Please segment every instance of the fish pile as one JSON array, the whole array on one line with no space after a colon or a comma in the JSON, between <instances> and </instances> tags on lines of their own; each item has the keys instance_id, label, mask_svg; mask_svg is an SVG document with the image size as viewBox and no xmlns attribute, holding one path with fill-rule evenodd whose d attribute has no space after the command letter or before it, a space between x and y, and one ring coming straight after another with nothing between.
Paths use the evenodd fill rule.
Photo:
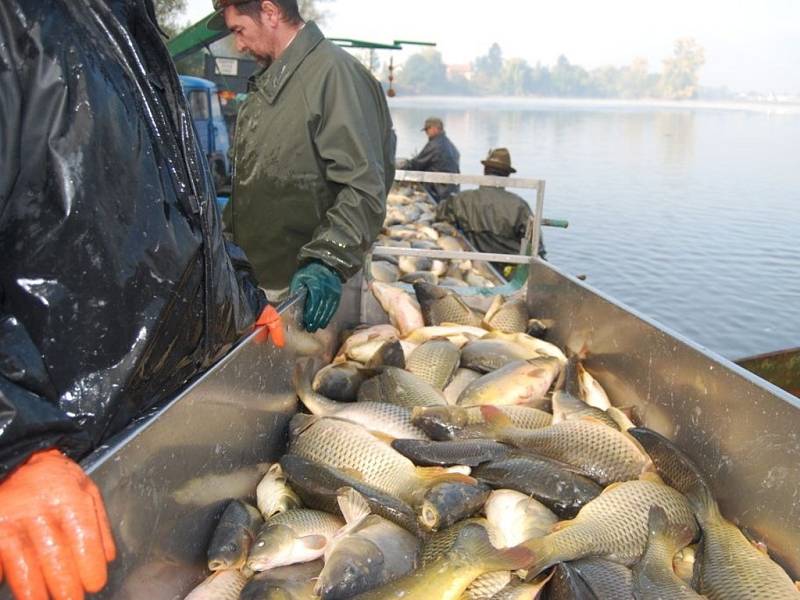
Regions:
<instances>
[{"instance_id":1,"label":"fish pile","mask_svg":"<svg viewBox=\"0 0 800 600\"><path fill-rule=\"evenodd\" d=\"M426 193L407 187L395 187L387 198L387 212L383 229L377 238L376 245L433 250L463 251L468 249L457 229L449 223L436 220L436 204ZM452 287L494 287L500 280L487 269L482 269L469 260L450 260L416 256L373 256L370 265L370 273L373 280L384 283L404 282L410 284L420 280L430 283Z\"/></svg>"},{"instance_id":2,"label":"fish pile","mask_svg":"<svg viewBox=\"0 0 800 600\"><path fill-rule=\"evenodd\" d=\"M721 514L704 476L681 450L652 430L635 426L624 409L615 406L586 367L583 352L569 354L529 332L541 332L541 323L531 322L524 301L499 297L484 315L467 307L454 292L420 281L414 284L416 299L377 281L372 286L392 322L349 331L333 361L320 369L310 360L299 363L294 373L295 390L306 410L290 419L288 451L272 466L256 490L257 508L235 499L223 513L208 550L209 577L187 598L419 600L534 599L799 599L800 593L785 571Z\"/></svg>"}]
</instances>

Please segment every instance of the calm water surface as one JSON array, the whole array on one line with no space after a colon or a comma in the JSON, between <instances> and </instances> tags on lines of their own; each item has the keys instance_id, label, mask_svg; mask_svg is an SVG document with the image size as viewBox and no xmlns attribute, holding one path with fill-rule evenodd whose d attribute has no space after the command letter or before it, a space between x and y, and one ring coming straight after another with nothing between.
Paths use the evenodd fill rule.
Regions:
<instances>
[{"instance_id":1,"label":"calm water surface","mask_svg":"<svg viewBox=\"0 0 800 600\"><path fill-rule=\"evenodd\" d=\"M800 112L772 113L768 111L657 105L507 99L395 98L390 103L398 136L398 157L409 157L427 141L419 129L428 115L442 116L449 136L461 152L461 173L482 174L480 161L491 147L508 146L518 176L546 179L545 217L569 219L568 230L545 229L549 260L572 274L588 274L588 283L729 359L800 345L800 134Z\"/></svg>"}]
</instances>

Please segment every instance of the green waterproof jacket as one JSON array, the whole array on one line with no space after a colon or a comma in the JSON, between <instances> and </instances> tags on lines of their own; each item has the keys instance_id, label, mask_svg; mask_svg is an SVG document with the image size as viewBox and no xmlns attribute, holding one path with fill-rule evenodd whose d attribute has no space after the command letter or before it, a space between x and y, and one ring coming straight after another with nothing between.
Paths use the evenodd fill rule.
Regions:
<instances>
[{"instance_id":1,"label":"green waterproof jacket","mask_svg":"<svg viewBox=\"0 0 800 600\"><path fill-rule=\"evenodd\" d=\"M527 202L518 195L501 188L482 186L480 188L459 193L444 200L437 206L437 218L451 223L462 231L471 244L480 252L510 254L518 254L532 212ZM545 257L545 250L543 244L540 240L539 256Z\"/></svg>"},{"instance_id":2,"label":"green waterproof jacket","mask_svg":"<svg viewBox=\"0 0 800 600\"><path fill-rule=\"evenodd\" d=\"M233 193L225 212L228 233L247 252L261 286L271 289L286 288L299 265L317 259L335 270L345 280L355 274L362 265L364 255L376 237L384 220L386 195L394 179L395 133L383 90L371 73L353 57L327 40L313 22L307 22L278 60L255 76L249 93L238 114L234 147Z\"/></svg>"}]
</instances>

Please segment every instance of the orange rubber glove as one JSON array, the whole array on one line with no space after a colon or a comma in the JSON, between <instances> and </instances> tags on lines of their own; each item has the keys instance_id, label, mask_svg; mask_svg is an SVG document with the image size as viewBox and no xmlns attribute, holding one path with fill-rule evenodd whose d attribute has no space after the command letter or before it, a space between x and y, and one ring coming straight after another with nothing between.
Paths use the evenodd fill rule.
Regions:
<instances>
[{"instance_id":1,"label":"orange rubber glove","mask_svg":"<svg viewBox=\"0 0 800 600\"><path fill-rule=\"evenodd\" d=\"M283 347L285 343L284 327L281 317L273 305L267 305L263 310L255 323L255 327L265 327L256 337L256 342L264 342L270 337L275 346L279 348Z\"/></svg>"},{"instance_id":2,"label":"orange rubber glove","mask_svg":"<svg viewBox=\"0 0 800 600\"><path fill-rule=\"evenodd\" d=\"M78 600L84 598L84 592L99 592L107 582L107 562L114 559L116 551L108 519L100 492L79 465L56 450L45 450L34 454L0 483L0 582L4 576L17 600L47 600L48 594L56 600Z\"/></svg>"}]
</instances>

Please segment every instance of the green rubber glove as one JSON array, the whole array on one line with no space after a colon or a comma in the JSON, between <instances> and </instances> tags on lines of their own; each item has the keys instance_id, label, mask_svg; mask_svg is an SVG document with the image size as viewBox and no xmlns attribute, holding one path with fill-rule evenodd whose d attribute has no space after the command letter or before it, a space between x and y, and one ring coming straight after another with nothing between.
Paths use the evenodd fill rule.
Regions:
<instances>
[{"instance_id":1,"label":"green rubber glove","mask_svg":"<svg viewBox=\"0 0 800 600\"><path fill-rule=\"evenodd\" d=\"M303 314L303 325L307 331L314 332L327 326L338 308L342 290L342 283L335 271L320 262L310 262L300 268L293 276L290 286L290 293L293 295L305 287L307 292Z\"/></svg>"}]
</instances>

